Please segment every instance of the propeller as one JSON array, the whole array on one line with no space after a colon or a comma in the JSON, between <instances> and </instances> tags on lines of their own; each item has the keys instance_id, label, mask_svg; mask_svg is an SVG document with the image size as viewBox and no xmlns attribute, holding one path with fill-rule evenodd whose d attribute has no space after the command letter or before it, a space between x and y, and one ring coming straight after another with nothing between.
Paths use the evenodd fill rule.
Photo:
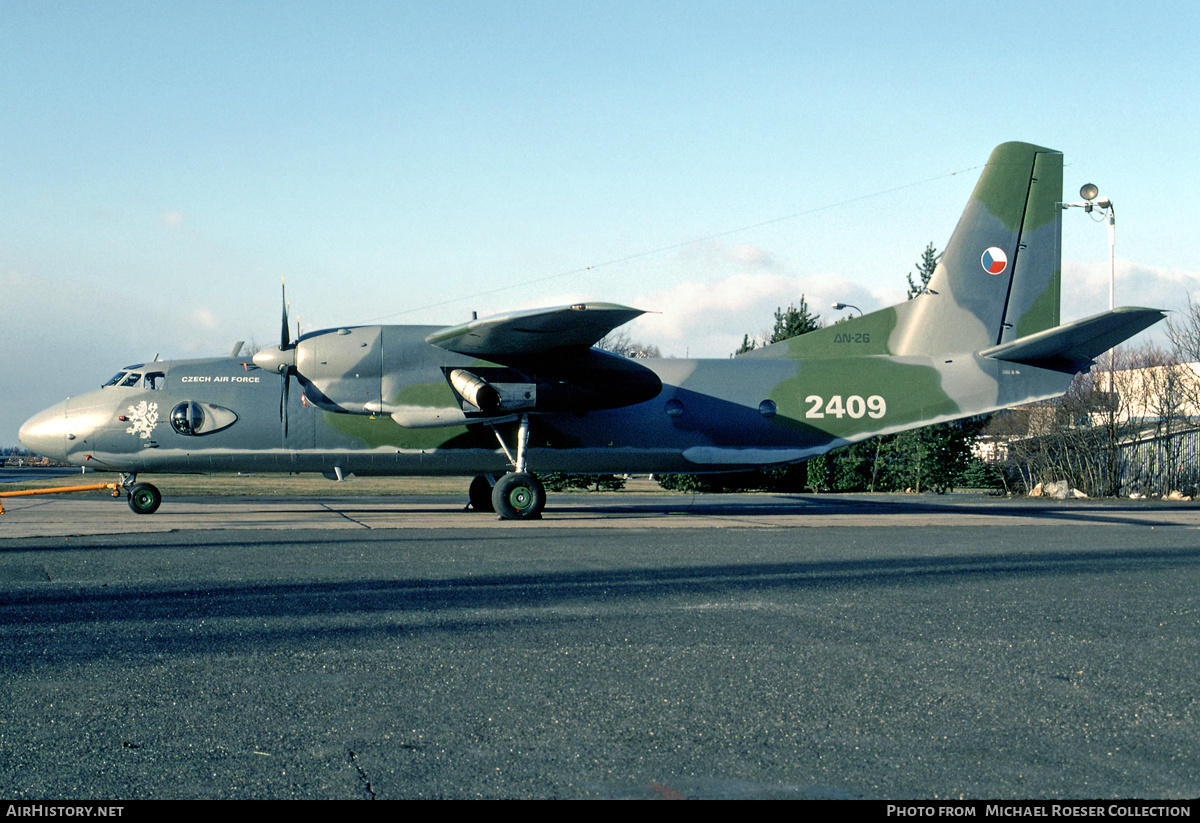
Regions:
<instances>
[{"instance_id":1,"label":"propeller","mask_svg":"<svg viewBox=\"0 0 1200 823\"><path fill-rule=\"evenodd\" d=\"M289 399L291 373L295 370L294 357L291 366L281 361L278 367L282 382L281 389L280 416L282 424L284 439L288 434L288 416L287 412ZM286 299L286 282L281 278L281 296L282 310L280 351L285 352L292 349L289 333L288 313Z\"/></svg>"},{"instance_id":2,"label":"propeller","mask_svg":"<svg viewBox=\"0 0 1200 823\"><path fill-rule=\"evenodd\" d=\"M296 374L295 361L295 345L290 338L286 297L286 285L284 281L281 285L282 303L282 313L280 343L278 348L265 349L254 355L253 359L256 365L266 370L274 370L281 375L281 389L280 416L284 439L288 434L288 409L291 375Z\"/></svg>"}]
</instances>

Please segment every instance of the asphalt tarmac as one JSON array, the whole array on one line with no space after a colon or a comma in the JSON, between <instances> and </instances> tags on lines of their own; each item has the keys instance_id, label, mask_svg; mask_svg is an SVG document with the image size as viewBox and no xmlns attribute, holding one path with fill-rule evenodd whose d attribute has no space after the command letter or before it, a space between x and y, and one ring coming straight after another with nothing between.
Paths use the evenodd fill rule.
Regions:
<instances>
[{"instance_id":1,"label":"asphalt tarmac","mask_svg":"<svg viewBox=\"0 0 1200 823\"><path fill-rule=\"evenodd\" d=\"M139 518L120 501L90 496L6 499L0 537L0 795L10 800L177 798L791 798L970 799L1195 798L1200 791L1200 507L1190 503L1009 501L973 496L715 496L553 495L543 521L517 524L463 511L453 498L167 498L159 514Z\"/></svg>"}]
</instances>

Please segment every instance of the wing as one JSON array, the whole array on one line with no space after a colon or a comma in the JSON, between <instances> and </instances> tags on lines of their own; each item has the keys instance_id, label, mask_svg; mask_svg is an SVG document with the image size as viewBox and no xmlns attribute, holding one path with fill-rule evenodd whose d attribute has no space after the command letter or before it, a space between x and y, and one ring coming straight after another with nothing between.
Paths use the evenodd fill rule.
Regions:
<instances>
[{"instance_id":1,"label":"wing","mask_svg":"<svg viewBox=\"0 0 1200 823\"><path fill-rule=\"evenodd\" d=\"M544 354L559 350L588 349L615 328L643 314L644 310L608 303L582 303L568 306L499 315L435 331L425 338L426 342L454 352L499 362L523 355Z\"/></svg>"}]
</instances>

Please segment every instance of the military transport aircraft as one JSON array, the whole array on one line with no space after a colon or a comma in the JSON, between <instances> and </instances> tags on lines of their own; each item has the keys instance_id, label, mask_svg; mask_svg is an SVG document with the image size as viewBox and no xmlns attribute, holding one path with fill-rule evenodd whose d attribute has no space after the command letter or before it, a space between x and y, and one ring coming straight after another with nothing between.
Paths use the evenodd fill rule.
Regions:
<instances>
[{"instance_id":1,"label":"military transport aircraft","mask_svg":"<svg viewBox=\"0 0 1200 823\"><path fill-rule=\"evenodd\" d=\"M152 362L127 366L99 390L65 400L28 420L19 437L31 451L71 464L122 473L130 508L144 515L158 510L162 495L136 475L153 472L320 472L339 479L349 475L477 475L468 490L472 506L510 519L537 518L545 505L545 489L533 472L596 473L733 471L799 462L855 441L1058 396L1101 354L1164 317L1158 309L1120 308L1060 326L1060 239L1062 155L1024 142L996 147L924 293L909 301L729 359L627 359L592 347L609 332L643 311L609 303L586 303L480 319L451 327L349 326L290 337L285 303L280 344L249 357Z\"/></svg>"}]
</instances>

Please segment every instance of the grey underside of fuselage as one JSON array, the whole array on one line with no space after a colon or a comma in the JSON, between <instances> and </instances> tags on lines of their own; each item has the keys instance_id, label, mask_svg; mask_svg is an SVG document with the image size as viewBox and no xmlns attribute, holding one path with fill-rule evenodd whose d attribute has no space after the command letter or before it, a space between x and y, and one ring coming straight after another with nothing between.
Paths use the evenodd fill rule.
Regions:
<instances>
[{"instance_id":1,"label":"grey underside of fuselage","mask_svg":"<svg viewBox=\"0 0 1200 823\"><path fill-rule=\"evenodd\" d=\"M804 362L784 360L638 360L660 377L663 385L659 396L633 406L585 413L530 414L529 470L535 472L602 473L728 471L800 461L848 443L933 422L959 418L1062 394L1070 380L1069 375L967 355L955 358L861 358ZM115 420L121 411L137 414L140 403L157 405L159 421L147 437L125 422L103 426L68 449L68 461L100 470L151 472L340 472L364 475L458 475L503 473L512 467L496 433L515 454L518 428L514 415L466 426L406 429L388 417L330 412L300 401L300 391L292 391L286 439L279 418L280 377L229 359L162 364L170 371L165 387L157 391L109 388L68 401L73 414L90 413L96 420ZM171 429L168 410L187 400L234 410L238 422L210 435L184 437ZM860 412L858 419L806 419L812 396L885 397L889 411L877 421ZM927 381L930 391L912 392L911 381ZM221 375L232 375L242 382L212 382ZM774 405L775 414L764 414L764 400ZM201 373L214 380L182 380ZM429 380L442 380L440 365Z\"/></svg>"}]
</instances>

